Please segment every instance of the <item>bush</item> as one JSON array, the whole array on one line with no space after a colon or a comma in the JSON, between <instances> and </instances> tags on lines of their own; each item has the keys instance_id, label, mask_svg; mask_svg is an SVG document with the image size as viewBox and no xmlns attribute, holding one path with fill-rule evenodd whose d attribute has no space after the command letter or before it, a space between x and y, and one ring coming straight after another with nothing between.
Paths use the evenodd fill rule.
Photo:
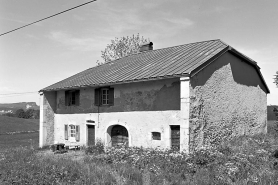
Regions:
<instances>
[{"instance_id":1,"label":"bush","mask_svg":"<svg viewBox=\"0 0 278 185\"><path fill-rule=\"evenodd\" d=\"M91 146L89 146L85 149L85 153L88 154L92 154L97 155L102 154L106 151L105 150L104 144L101 139L97 139L96 142L96 144Z\"/></svg>"}]
</instances>

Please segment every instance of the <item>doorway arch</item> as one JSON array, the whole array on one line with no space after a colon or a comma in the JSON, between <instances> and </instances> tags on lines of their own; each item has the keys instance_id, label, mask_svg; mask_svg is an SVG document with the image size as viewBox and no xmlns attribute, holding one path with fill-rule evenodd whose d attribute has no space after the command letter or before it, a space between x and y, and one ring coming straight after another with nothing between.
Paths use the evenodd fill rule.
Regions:
<instances>
[{"instance_id":1,"label":"doorway arch","mask_svg":"<svg viewBox=\"0 0 278 185\"><path fill-rule=\"evenodd\" d=\"M128 131L124 126L118 125L114 125L111 130L111 142L113 147L121 145L124 145L129 146L129 136Z\"/></svg>"}]
</instances>

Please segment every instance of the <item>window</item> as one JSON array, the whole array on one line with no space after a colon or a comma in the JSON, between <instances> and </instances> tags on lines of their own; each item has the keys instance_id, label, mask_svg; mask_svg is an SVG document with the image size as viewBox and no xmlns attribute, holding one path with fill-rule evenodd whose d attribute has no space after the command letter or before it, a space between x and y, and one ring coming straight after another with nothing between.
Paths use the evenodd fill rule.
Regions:
<instances>
[{"instance_id":1,"label":"window","mask_svg":"<svg viewBox=\"0 0 278 185\"><path fill-rule=\"evenodd\" d=\"M155 140L161 140L161 133L159 132L152 132L152 139Z\"/></svg>"},{"instance_id":2,"label":"window","mask_svg":"<svg viewBox=\"0 0 278 185\"><path fill-rule=\"evenodd\" d=\"M69 140L69 138L76 138L74 139L78 142L80 139L80 126L78 125L67 125L66 123L65 128L65 140Z\"/></svg>"},{"instance_id":3,"label":"window","mask_svg":"<svg viewBox=\"0 0 278 185\"><path fill-rule=\"evenodd\" d=\"M67 90L69 91L65 91L65 105L67 106L71 106L76 105L74 106L79 106L80 92L80 90Z\"/></svg>"},{"instance_id":4,"label":"window","mask_svg":"<svg viewBox=\"0 0 278 185\"><path fill-rule=\"evenodd\" d=\"M108 105L109 97L109 89L105 88L106 89L101 89L101 104L104 105Z\"/></svg>"},{"instance_id":5,"label":"window","mask_svg":"<svg viewBox=\"0 0 278 185\"><path fill-rule=\"evenodd\" d=\"M114 105L114 88L106 87L102 88L95 89L95 104L96 106L107 105L111 106Z\"/></svg>"},{"instance_id":6,"label":"window","mask_svg":"<svg viewBox=\"0 0 278 185\"><path fill-rule=\"evenodd\" d=\"M70 130L69 136L71 137L75 137L76 135L76 129L75 125L69 125L69 132Z\"/></svg>"}]
</instances>

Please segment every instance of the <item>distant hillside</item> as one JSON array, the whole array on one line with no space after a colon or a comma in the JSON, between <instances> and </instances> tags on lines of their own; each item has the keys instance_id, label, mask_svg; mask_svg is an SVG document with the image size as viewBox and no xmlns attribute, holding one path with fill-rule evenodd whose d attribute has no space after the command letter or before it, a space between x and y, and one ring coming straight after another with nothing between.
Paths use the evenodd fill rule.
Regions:
<instances>
[{"instance_id":1,"label":"distant hillside","mask_svg":"<svg viewBox=\"0 0 278 185\"><path fill-rule=\"evenodd\" d=\"M9 132L26 131L38 131L39 129L39 120L37 119L26 119L11 117L4 116L0 116L0 135Z\"/></svg>"},{"instance_id":2,"label":"distant hillside","mask_svg":"<svg viewBox=\"0 0 278 185\"><path fill-rule=\"evenodd\" d=\"M278 105L269 105L271 106L267 106L267 120L276 120L275 114L273 113L273 109L276 108L278 109Z\"/></svg>"},{"instance_id":3,"label":"distant hillside","mask_svg":"<svg viewBox=\"0 0 278 185\"><path fill-rule=\"evenodd\" d=\"M17 111L15 110L22 109L26 110L28 109L32 109L39 110L39 106L34 102L22 102L18 103L11 103L1 104L0 102L0 114L5 114L3 113L11 112L15 113Z\"/></svg>"}]
</instances>

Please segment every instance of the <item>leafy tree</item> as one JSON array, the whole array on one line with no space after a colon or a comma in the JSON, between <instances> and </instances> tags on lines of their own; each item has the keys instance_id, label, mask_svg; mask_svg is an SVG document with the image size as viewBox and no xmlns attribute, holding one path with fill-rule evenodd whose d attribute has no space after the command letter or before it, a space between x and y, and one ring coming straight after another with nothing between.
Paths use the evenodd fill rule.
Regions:
<instances>
[{"instance_id":1,"label":"leafy tree","mask_svg":"<svg viewBox=\"0 0 278 185\"><path fill-rule=\"evenodd\" d=\"M35 110L33 114L34 115L34 119L39 119L40 117L40 110Z\"/></svg>"},{"instance_id":2,"label":"leafy tree","mask_svg":"<svg viewBox=\"0 0 278 185\"><path fill-rule=\"evenodd\" d=\"M20 118L24 118L25 116L25 111L22 109L18 109L15 114L16 116L16 117Z\"/></svg>"},{"instance_id":3,"label":"leafy tree","mask_svg":"<svg viewBox=\"0 0 278 185\"><path fill-rule=\"evenodd\" d=\"M15 117L15 114L10 112L3 114L5 116L11 117Z\"/></svg>"},{"instance_id":4,"label":"leafy tree","mask_svg":"<svg viewBox=\"0 0 278 185\"><path fill-rule=\"evenodd\" d=\"M118 38L117 37L113 40L111 40L111 44L108 44L103 52L102 50L101 53L101 57L104 59L105 63L113 60L118 59L131 54L139 52L140 45L144 43L149 42L149 39L145 39L142 35L142 37L140 37L139 33L136 35L133 34L130 38L129 36Z\"/></svg>"},{"instance_id":5,"label":"leafy tree","mask_svg":"<svg viewBox=\"0 0 278 185\"><path fill-rule=\"evenodd\" d=\"M34 119L34 115L35 111L34 109L27 109L24 116L25 119Z\"/></svg>"}]
</instances>

